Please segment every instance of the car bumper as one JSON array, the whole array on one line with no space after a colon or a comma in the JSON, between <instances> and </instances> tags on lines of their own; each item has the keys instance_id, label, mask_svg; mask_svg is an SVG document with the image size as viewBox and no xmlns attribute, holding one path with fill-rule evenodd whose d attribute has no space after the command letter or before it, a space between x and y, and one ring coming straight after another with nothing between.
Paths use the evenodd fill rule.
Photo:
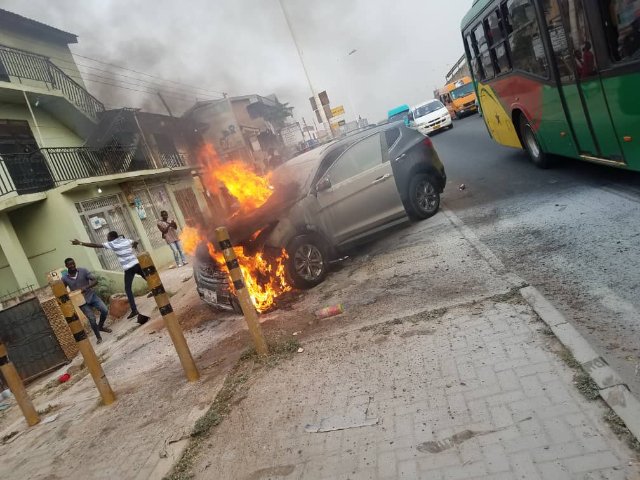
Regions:
<instances>
[{"instance_id":1,"label":"car bumper","mask_svg":"<svg viewBox=\"0 0 640 480\"><path fill-rule=\"evenodd\" d=\"M436 124L429 126L422 126L418 127L419 131L425 135L437 131L441 129L446 128L452 125L452 121L451 117L447 117L446 119L442 120Z\"/></svg>"},{"instance_id":2,"label":"car bumper","mask_svg":"<svg viewBox=\"0 0 640 480\"><path fill-rule=\"evenodd\" d=\"M477 112L477 106L472 106L465 108L461 109L456 112L457 116L462 116L471 114Z\"/></svg>"}]
</instances>

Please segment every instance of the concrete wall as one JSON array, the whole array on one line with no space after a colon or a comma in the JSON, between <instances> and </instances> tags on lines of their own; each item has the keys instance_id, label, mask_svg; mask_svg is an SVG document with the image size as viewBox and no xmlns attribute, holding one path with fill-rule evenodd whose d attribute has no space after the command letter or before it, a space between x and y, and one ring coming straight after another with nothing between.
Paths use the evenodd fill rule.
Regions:
<instances>
[{"instance_id":1,"label":"concrete wall","mask_svg":"<svg viewBox=\"0 0 640 480\"><path fill-rule=\"evenodd\" d=\"M0 296L16 291L19 287L17 282L10 267L7 259L2 248L0 246Z\"/></svg>"},{"instance_id":2,"label":"concrete wall","mask_svg":"<svg viewBox=\"0 0 640 480\"><path fill-rule=\"evenodd\" d=\"M42 142L38 135L38 131L26 104L18 104L0 103L0 119L5 120L22 120L28 122L35 139L41 148L48 147L76 147L84 145L83 139L46 112L38 108L33 108L34 116L42 136Z\"/></svg>"}]
</instances>

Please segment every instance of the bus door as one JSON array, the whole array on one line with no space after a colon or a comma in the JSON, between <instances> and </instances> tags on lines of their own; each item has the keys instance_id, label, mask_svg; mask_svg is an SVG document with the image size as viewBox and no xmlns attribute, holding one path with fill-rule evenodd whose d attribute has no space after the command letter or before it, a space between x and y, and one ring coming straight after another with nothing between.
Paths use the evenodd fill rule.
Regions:
<instances>
[{"instance_id":1,"label":"bus door","mask_svg":"<svg viewBox=\"0 0 640 480\"><path fill-rule=\"evenodd\" d=\"M586 19L583 0L543 0L543 4L547 27L549 32L552 47L555 54L561 88L567 110L567 117L573 129L579 152L582 156L607 159L616 162L625 163L613 124L599 74L589 27Z\"/></svg>"}]
</instances>

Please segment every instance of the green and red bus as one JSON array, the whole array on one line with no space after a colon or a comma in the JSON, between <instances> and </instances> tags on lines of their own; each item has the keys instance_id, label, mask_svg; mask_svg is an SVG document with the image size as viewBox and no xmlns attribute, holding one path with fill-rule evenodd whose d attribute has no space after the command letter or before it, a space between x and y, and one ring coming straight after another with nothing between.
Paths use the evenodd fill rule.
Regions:
<instances>
[{"instance_id":1,"label":"green and red bus","mask_svg":"<svg viewBox=\"0 0 640 480\"><path fill-rule=\"evenodd\" d=\"M548 165L553 154L640 171L640 0L475 0L471 9L463 19L461 27L467 59L471 68L478 98L489 134L500 144L525 149L534 163L543 168Z\"/></svg>"}]
</instances>

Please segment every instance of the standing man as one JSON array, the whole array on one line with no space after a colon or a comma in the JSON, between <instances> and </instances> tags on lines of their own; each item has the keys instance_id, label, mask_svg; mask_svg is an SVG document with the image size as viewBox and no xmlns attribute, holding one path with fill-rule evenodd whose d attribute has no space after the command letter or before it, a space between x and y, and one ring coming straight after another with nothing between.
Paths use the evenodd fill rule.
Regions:
<instances>
[{"instance_id":1,"label":"standing man","mask_svg":"<svg viewBox=\"0 0 640 480\"><path fill-rule=\"evenodd\" d=\"M176 264L179 267L187 264L186 258L182 249L177 230L177 225L174 220L168 221L168 212L164 210L160 212L161 220L157 222L157 227L162 233L162 237L170 247L172 250Z\"/></svg>"},{"instance_id":2,"label":"standing man","mask_svg":"<svg viewBox=\"0 0 640 480\"><path fill-rule=\"evenodd\" d=\"M72 291L80 290L83 294L85 302L80 308L89 321L91 327L96 337L98 345L103 341L100 332L112 333L112 330L104 326L108 316L108 309L104 303L93 289L97 284L97 280L93 274L84 268L77 268L74 258L67 258L64 263L67 269L67 273L62 278L63 283ZM94 308L100 312L100 319L97 325L94 312Z\"/></svg>"},{"instance_id":3,"label":"standing man","mask_svg":"<svg viewBox=\"0 0 640 480\"><path fill-rule=\"evenodd\" d=\"M124 271L124 283L125 291L130 305L131 311L127 318L130 319L138 315L138 324L145 324L150 318L138 313L132 289L133 280L136 274L145 279L144 273L132 249L137 249L138 241L131 240L119 235L116 231L110 231L107 235L107 242L100 244L86 242L82 242L77 239L70 241L74 245L79 245L91 248L103 248L114 251Z\"/></svg>"}]
</instances>

